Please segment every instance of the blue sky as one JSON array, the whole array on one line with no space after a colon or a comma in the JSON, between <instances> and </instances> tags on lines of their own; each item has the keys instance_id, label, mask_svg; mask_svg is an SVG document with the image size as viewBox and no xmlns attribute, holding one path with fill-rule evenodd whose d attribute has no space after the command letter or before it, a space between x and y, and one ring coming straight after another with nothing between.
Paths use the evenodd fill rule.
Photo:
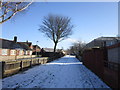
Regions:
<instances>
[{"instance_id":1,"label":"blue sky","mask_svg":"<svg viewBox=\"0 0 120 90\"><path fill-rule=\"evenodd\" d=\"M17 15L2 25L2 38L12 40L14 36L17 36L18 37L18 41L26 41L26 40L30 41L34 44L36 44L36 41L40 41L37 44L42 47L44 48L47 47L52 48L54 44L53 43L49 38L45 37L45 35L38 31L39 27L42 23L42 21L43 17L49 15L47 14L52 14L66 16L70 17L73 25L74 25L73 31L73 35L70 36L70 38L63 41L58 44L57 48L61 48L63 47L65 49L69 48L73 42L75 42L78 40L86 42L86 43L98 37L103 36L116 36L118 33L118 3L116 2L74 2L76 3L70 2L47 2L37 2L32 5L26 10L17 14Z\"/></svg>"}]
</instances>

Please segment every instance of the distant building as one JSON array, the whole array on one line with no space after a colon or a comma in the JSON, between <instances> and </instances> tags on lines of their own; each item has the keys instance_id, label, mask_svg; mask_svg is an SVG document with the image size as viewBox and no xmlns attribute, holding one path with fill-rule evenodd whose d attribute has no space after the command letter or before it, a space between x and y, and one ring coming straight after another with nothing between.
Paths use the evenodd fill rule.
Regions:
<instances>
[{"instance_id":1,"label":"distant building","mask_svg":"<svg viewBox=\"0 0 120 90\"><path fill-rule=\"evenodd\" d=\"M40 55L41 49L38 45L33 45L33 51L32 55Z\"/></svg>"},{"instance_id":2,"label":"distant building","mask_svg":"<svg viewBox=\"0 0 120 90\"><path fill-rule=\"evenodd\" d=\"M52 48L43 48L42 47L41 52L42 57L50 57L54 55L54 49ZM66 53L61 49L56 49L56 53L55 51L56 55L57 53L61 54L59 53L64 54Z\"/></svg>"},{"instance_id":3,"label":"distant building","mask_svg":"<svg viewBox=\"0 0 120 90\"><path fill-rule=\"evenodd\" d=\"M0 56L6 56L19 55L32 55L32 51L31 46L30 47L27 43L23 42L17 42L17 36L16 38L15 36L13 41L11 40L4 39L0 38Z\"/></svg>"},{"instance_id":4,"label":"distant building","mask_svg":"<svg viewBox=\"0 0 120 90\"><path fill-rule=\"evenodd\" d=\"M85 48L99 48L105 46L110 46L115 44L119 42L120 42L120 37L101 37L97 38L87 44L86 44Z\"/></svg>"},{"instance_id":5,"label":"distant building","mask_svg":"<svg viewBox=\"0 0 120 90\"><path fill-rule=\"evenodd\" d=\"M43 48L44 52L54 52L54 49L52 48ZM56 49L56 51L57 51L57 50Z\"/></svg>"},{"instance_id":6,"label":"distant building","mask_svg":"<svg viewBox=\"0 0 120 90\"><path fill-rule=\"evenodd\" d=\"M44 52L54 52L54 49L52 48L43 48ZM65 53L63 49L56 49L56 52L64 52Z\"/></svg>"}]
</instances>

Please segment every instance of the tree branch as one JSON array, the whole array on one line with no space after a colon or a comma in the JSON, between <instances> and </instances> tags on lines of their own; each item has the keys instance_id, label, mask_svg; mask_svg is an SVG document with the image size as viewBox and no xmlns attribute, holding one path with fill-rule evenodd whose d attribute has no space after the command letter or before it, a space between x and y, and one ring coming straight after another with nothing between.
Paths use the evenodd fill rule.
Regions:
<instances>
[{"instance_id":1,"label":"tree branch","mask_svg":"<svg viewBox=\"0 0 120 90\"><path fill-rule=\"evenodd\" d=\"M21 3L25 1L26 0L23 0L20 2L15 3L15 7L14 5L10 4L12 5L12 6L11 6L8 5L12 2L11 1L13 0L9 1L4 4L2 4L3 2L0 2L1 4L2 5L1 8L2 9L4 7L6 7L3 14L0 16L1 19L2 17L2 21L0 21L0 25L1 24L5 22L10 19L19 12L24 10L30 6L33 2L33 0L25 6L19 9L18 8L18 7ZM14 13L9 16L10 17L5 18L6 15L7 17L7 14L11 11ZM14 7L16 8L12 8L12 7L13 6ZM14 3L14 2L13 1L13 3ZM9 9L8 10L8 8L9 8Z\"/></svg>"}]
</instances>

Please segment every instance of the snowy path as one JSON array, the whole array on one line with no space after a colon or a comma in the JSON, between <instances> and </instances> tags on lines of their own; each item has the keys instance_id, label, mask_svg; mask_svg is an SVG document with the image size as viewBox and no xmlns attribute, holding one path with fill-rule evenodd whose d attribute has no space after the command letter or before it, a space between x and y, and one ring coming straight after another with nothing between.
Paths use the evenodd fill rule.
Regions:
<instances>
[{"instance_id":1,"label":"snowy path","mask_svg":"<svg viewBox=\"0 0 120 90\"><path fill-rule=\"evenodd\" d=\"M74 57L70 56L66 56L64 57L59 59L50 63L49 63L42 65L36 66L24 72L14 75L10 77L5 78L2 80L3 88L109 88L106 84L101 81L98 77L89 70L80 62Z\"/></svg>"}]
</instances>

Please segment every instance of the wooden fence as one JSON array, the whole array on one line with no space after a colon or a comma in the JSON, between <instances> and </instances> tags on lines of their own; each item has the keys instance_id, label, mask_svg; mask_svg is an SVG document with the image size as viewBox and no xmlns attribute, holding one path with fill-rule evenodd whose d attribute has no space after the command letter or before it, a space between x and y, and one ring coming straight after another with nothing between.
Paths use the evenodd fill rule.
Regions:
<instances>
[{"instance_id":1,"label":"wooden fence","mask_svg":"<svg viewBox=\"0 0 120 90\"><path fill-rule=\"evenodd\" d=\"M101 48L97 49L85 50L83 54L83 64L87 67L97 75L107 84L112 88L120 88L120 79L119 81L120 69L118 63L109 62L107 59L108 58L107 53L107 49L103 48Z\"/></svg>"},{"instance_id":2,"label":"wooden fence","mask_svg":"<svg viewBox=\"0 0 120 90\"><path fill-rule=\"evenodd\" d=\"M0 78L2 78L16 73L23 70L25 68L30 67L36 65L43 64L47 63L48 59L47 57L42 57L44 58L38 58L26 59L15 61L6 62L4 61L0 62L0 66L3 68L0 70L0 76L1 74Z\"/></svg>"},{"instance_id":3,"label":"wooden fence","mask_svg":"<svg viewBox=\"0 0 120 90\"><path fill-rule=\"evenodd\" d=\"M99 49L95 48L97 49L88 50L84 51L83 56L83 64L90 69L96 74L100 77L103 77L104 67L103 68L104 64L103 62L104 60L104 53L103 49Z\"/></svg>"},{"instance_id":4,"label":"wooden fence","mask_svg":"<svg viewBox=\"0 0 120 90\"><path fill-rule=\"evenodd\" d=\"M8 61L5 62L5 61L0 62L0 68L1 66L0 71L0 78L3 78L8 76L19 72L20 71L21 71L26 68L31 67L35 65L44 64L48 62L50 62L56 59L60 58L64 56L64 54L60 53L53 53L48 57L43 57L29 58L20 59L16 60Z\"/></svg>"}]
</instances>

